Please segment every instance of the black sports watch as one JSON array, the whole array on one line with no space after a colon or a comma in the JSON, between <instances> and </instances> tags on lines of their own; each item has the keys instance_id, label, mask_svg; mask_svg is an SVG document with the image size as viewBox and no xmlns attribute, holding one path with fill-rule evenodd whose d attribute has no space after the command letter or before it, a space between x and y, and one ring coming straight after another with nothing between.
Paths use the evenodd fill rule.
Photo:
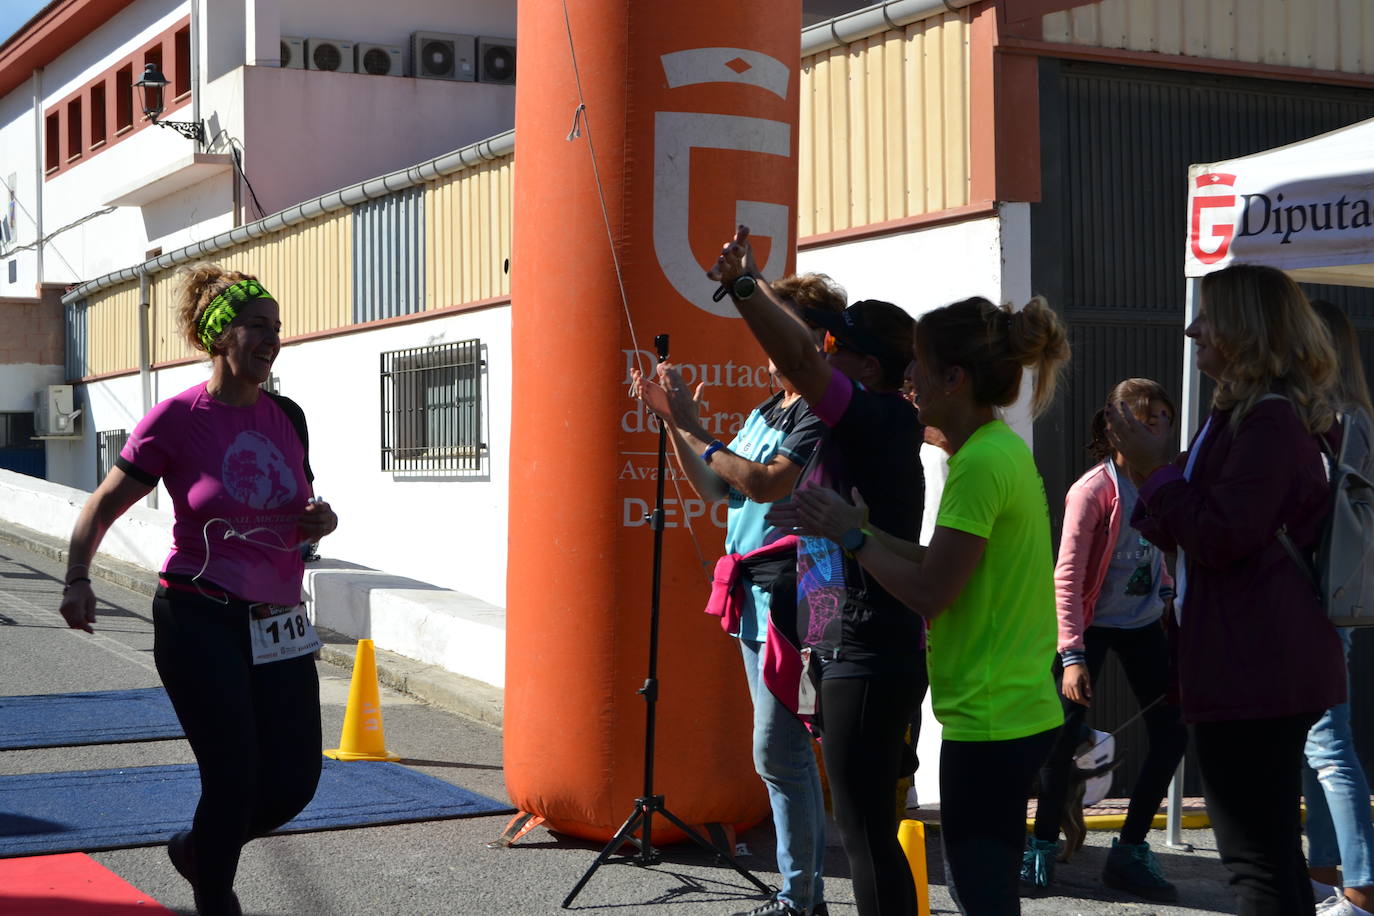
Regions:
<instances>
[{"instance_id":1,"label":"black sports watch","mask_svg":"<svg viewBox=\"0 0 1374 916\"><path fill-rule=\"evenodd\" d=\"M746 300L753 296L757 289L758 283L756 278L749 274L743 274L734 280L731 289L731 295L738 300Z\"/></svg>"},{"instance_id":2,"label":"black sports watch","mask_svg":"<svg viewBox=\"0 0 1374 916\"><path fill-rule=\"evenodd\" d=\"M841 547L848 553L853 554L862 548L867 539L866 533L860 528L852 528L843 533L840 540Z\"/></svg>"}]
</instances>

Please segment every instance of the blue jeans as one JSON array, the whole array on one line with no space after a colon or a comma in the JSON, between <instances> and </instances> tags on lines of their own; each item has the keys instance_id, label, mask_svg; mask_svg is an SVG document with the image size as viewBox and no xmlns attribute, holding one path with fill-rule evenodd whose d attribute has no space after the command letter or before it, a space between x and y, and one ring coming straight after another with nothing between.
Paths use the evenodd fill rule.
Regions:
<instances>
[{"instance_id":1,"label":"blue jeans","mask_svg":"<svg viewBox=\"0 0 1374 916\"><path fill-rule=\"evenodd\" d=\"M1312 868L1341 866L1343 885L1351 887L1374 886L1374 822L1371 818L1369 786L1354 747L1348 702L1328 709L1310 730L1305 747L1306 764L1303 774L1303 788L1307 806L1308 863ZM1339 628L1348 663L1352 635L1348 628Z\"/></svg>"},{"instance_id":2,"label":"blue jeans","mask_svg":"<svg viewBox=\"0 0 1374 916\"><path fill-rule=\"evenodd\" d=\"M779 896L804 913L823 900L823 872L826 844L826 815L819 774L808 730L792 713L782 706L762 682L763 643L739 640L754 709L753 756L756 771L767 787L775 825L777 865L782 881Z\"/></svg>"}]
</instances>

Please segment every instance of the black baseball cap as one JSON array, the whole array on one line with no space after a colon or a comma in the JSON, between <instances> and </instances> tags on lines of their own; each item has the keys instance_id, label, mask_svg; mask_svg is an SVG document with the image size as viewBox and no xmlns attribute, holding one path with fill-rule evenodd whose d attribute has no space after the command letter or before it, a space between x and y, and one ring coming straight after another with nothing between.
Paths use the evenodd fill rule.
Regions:
<instances>
[{"instance_id":1,"label":"black baseball cap","mask_svg":"<svg viewBox=\"0 0 1374 916\"><path fill-rule=\"evenodd\" d=\"M915 320L896 304L879 300L861 300L852 304L839 313L809 308L803 313L807 322L829 332L846 347L862 354L874 356L884 361L900 359L902 367L910 360L913 350Z\"/></svg>"}]
</instances>

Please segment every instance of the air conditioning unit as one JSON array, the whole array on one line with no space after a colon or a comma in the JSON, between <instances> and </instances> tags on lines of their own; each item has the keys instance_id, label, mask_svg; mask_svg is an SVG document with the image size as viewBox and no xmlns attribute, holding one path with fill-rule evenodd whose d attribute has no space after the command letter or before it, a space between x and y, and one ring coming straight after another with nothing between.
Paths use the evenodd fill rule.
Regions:
<instances>
[{"instance_id":1,"label":"air conditioning unit","mask_svg":"<svg viewBox=\"0 0 1374 916\"><path fill-rule=\"evenodd\" d=\"M477 42L478 78L481 82L504 84L514 84L516 76L516 48L514 39L480 37Z\"/></svg>"},{"instance_id":2,"label":"air conditioning unit","mask_svg":"<svg viewBox=\"0 0 1374 916\"><path fill-rule=\"evenodd\" d=\"M403 72L403 52L400 47L369 43L358 43L355 47L355 72L376 75L401 76Z\"/></svg>"},{"instance_id":3,"label":"air conditioning unit","mask_svg":"<svg viewBox=\"0 0 1374 916\"><path fill-rule=\"evenodd\" d=\"M350 41L334 39L306 38L306 53L307 69L338 72L354 72L354 43Z\"/></svg>"},{"instance_id":4,"label":"air conditioning unit","mask_svg":"<svg viewBox=\"0 0 1374 916\"><path fill-rule=\"evenodd\" d=\"M292 69L304 69L306 65L305 50L305 41L304 37L288 36L283 35L280 39L280 54L281 60L280 67Z\"/></svg>"},{"instance_id":5,"label":"air conditioning unit","mask_svg":"<svg viewBox=\"0 0 1374 916\"><path fill-rule=\"evenodd\" d=\"M412 75L418 78L472 81L476 78L475 63L475 53L476 39L472 36L440 33L414 32L411 37Z\"/></svg>"},{"instance_id":6,"label":"air conditioning unit","mask_svg":"<svg viewBox=\"0 0 1374 916\"><path fill-rule=\"evenodd\" d=\"M67 438L80 436L77 420L82 411L75 408L73 387L69 385L50 385L35 394L34 438Z\"/></svg>"}]
</instances>

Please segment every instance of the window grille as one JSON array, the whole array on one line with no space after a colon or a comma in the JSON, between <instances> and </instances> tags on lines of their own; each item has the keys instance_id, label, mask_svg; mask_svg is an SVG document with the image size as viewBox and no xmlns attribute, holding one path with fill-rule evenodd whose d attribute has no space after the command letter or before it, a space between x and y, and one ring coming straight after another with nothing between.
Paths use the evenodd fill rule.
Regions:
<instances>
[{"instance_id":1,"label":"window grille","mask_svg":"<svg viewBox=\"0 0 1374 916\"><path fill-rule=\"evenodd\" d=\"M436 470L481 471L487 446L483 439L482 386L485 367L481 342L477 339L381 353L381 464L384 471L432 471Z\"/></svg>"},{"instance_id":2,"label":"window grille","mask_svg":"<svg viewBox=\"0 0 1374 916\"><path fill-rule=\"evenodd\" d=\"M97 438L98 442L97 455L98 466L97 471L97 483L102 482L114 466L129 436L129 432L124 429L99 432Z\"/></svg>"}]
</instances>

